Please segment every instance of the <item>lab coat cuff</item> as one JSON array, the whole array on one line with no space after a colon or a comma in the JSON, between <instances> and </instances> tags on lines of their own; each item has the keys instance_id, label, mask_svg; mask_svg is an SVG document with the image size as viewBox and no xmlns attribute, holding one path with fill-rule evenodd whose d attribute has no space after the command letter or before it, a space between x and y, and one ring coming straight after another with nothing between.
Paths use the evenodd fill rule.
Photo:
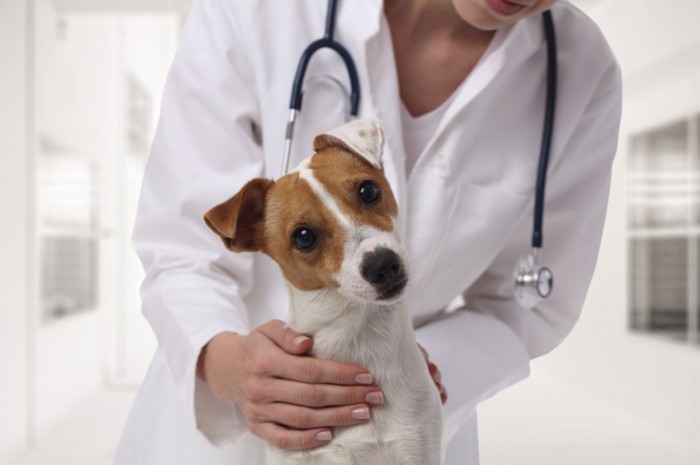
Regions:
<instances>
[{"instance_id":1,"label":"lab coat cuff","mask_svg":"<svg viewBox=\"0 0 700 465\"><path fill-rule=\"evenodd\" d=\"M197 376L197 362L202 349L214 336L224 331L247 334L248 330L236 325L217 325L201 329L192 339L193 357L188 369L184 391L182 398L186 400L185 408L187 415L209 442L219 448L233 446L239 443L248 431L247 424L244 417L234 402L218 400L208 385Z\"/></svg>"},{"instance_id":2,"label":"lab coat cuff","mask_svg":"<svg viewBox=\"0 0 700 465\"><path fill-rule=\"evenodd\" d=\"M445 415L447 420L446 441L451 440L460 429L473 415L478 403L489 398L501 390L528 377L530 372L529 365L530 357L524 344L512 329L493 316L461 309L445 315L415 330L417 340L427 351L432 362L438 366L442 375L442 382L448 393L448 400L445 406Z\"/></svg>"}]
</instances>

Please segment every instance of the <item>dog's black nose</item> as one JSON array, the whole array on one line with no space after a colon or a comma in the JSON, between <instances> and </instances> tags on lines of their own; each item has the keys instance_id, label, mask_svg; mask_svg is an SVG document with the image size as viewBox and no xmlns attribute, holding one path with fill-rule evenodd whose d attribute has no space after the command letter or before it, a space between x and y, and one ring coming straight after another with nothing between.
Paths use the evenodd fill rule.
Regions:
<instances>
[{"instance_id":1,"label":"dog's black nose","mask_svg":"<svg viewBox=\"0 0 700 465\"><path fill-rule=\"evenodd\" d=\"M405 272L402 266L399 256L392 250L386 247L382 247L374 250L363 255L360 271L363 278L367 281L378 291L380 299L388 299L395 296L402 291L405 286L407 281Z\"/></svg>"}]
</instances>

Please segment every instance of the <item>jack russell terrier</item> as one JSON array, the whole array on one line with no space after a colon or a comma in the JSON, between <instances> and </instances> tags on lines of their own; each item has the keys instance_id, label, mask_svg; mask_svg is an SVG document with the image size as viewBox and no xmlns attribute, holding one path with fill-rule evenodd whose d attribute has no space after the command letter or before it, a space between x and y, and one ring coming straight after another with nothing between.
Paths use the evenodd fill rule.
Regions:
<instances>
[{"instance_id":1,"label":"jack russell terrier","mask_svg":"<svg viewBox=\"0 0 700 465\"><path fill-rule=\"evenodd\" d=\"M267 463L273 465L440 465L443 453L442 436L443 423L441 400L416 341L409 313L400 301L408 279L406 256L396 230L398 207L381 165L383 136L377 120L355 120L345 125L316 137L313 144L316 152L292 171L276 181L260 178L251 180L234 197L205 213L206 224L221 237L227 248L235 252L261 251L277 262L289 284L290 296L289 327L314 338L312 356L360 365L369 370L385 397L384 406L374 409L370 423L336 428L331 443L306 451L284 450L268 446Z\"/></svg>"}]
</instances>

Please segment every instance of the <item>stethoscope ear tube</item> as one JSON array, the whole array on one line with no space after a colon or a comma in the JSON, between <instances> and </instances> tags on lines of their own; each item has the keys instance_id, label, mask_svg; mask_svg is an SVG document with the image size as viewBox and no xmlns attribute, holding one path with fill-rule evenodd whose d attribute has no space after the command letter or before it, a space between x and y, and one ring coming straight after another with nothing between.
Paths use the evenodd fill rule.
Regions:
<instances>
[{"instance_id":1,"label":"stethoscope ear tube","mask_svg":"<svg viewBox=\"0 0 700 465\"><path fill-rule=\"evenodd\" d=\"M347 69L350 83L350 113L354 118L358 114L360 98L360 91L359 80L356 68L352 59L348 51L343 46L336 42L331 38L324 37L313 42L304 50L297 68L296 74L294 79L290 101L290 109L301 110L303 95L302 89L305 76L308 65L314 53L323 48L329 48L337 52L344 62Z\"/></svg>"},{"instance_id":2,"label":"stethoscope ear tube","mask_svg":"<svg viewBox=\"0 0 700 465\"><path fill-rule=\"evenodd\" d=\"M538 249L542 247L543 238L542 231L544 208L545 184L553 133L556 102L557 80L557 47L553 19L550 11L544 11L543 19L547 50L547 64L546 105L536 184L533 233L532 240L532 247Z\"/></svg>"}]
</instances>

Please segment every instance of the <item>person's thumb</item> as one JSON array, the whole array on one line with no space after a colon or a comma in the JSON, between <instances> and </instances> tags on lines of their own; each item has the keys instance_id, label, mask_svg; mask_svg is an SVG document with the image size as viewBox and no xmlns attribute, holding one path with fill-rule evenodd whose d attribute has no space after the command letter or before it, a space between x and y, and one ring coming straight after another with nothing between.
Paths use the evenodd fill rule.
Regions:
<instances>
[{"instance_id":1,"label":"person's thumb","mask_svg":"<svg viewBox=\"0 0 700 465\"><path fill-rule=\"evenodd\" d=\"M279 320L271 320L257 329L266 336L287 353L295 355L300 355L309 351L313 344L313 340L307 335L297 332L290 328L283 322Z\"/></svg>"}]
</instances>

